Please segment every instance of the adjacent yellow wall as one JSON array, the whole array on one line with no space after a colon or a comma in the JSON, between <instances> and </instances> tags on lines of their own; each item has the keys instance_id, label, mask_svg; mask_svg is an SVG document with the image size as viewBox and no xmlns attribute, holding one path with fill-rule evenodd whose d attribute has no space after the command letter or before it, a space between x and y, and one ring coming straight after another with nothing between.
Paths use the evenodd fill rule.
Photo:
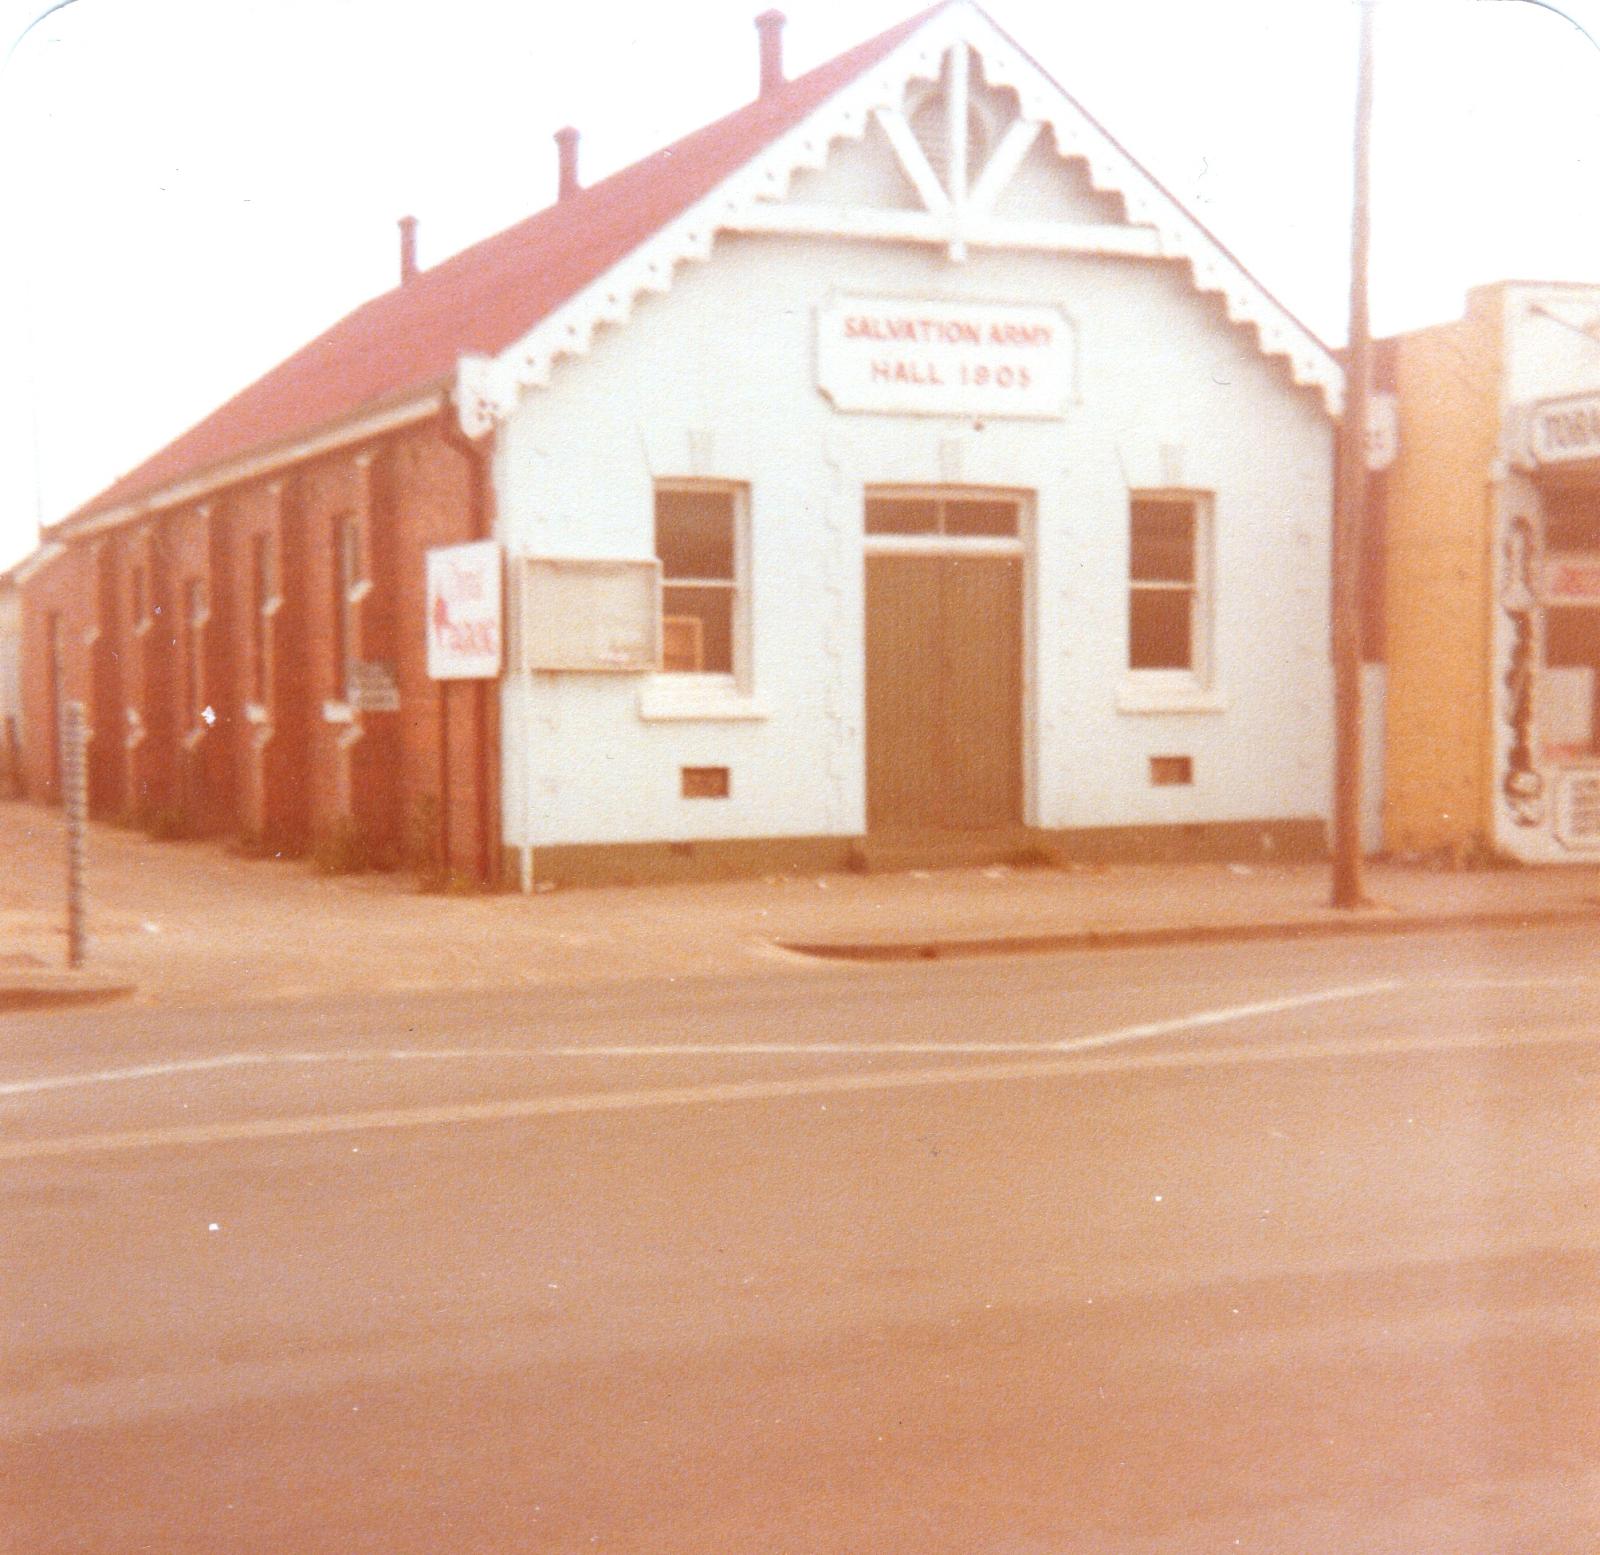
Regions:
<instances>
[{"instance_id":1,"label":"adjacent yellow wall","mask_svg":"<svg viewBox=\"0 0 1600 1555\"><path fill-rule=\"evenodd\" d=\"M1500 451L1503 306L1499 287L1473 293L1465 319L1405 336L1396 343L1396 372L1401 418L1399 452L1389 480L1386 599L1388 679L1384 834L1388 851L1487 848L1492 834L1491 665L1491 468Z\"/></svg>"}]
</instances>

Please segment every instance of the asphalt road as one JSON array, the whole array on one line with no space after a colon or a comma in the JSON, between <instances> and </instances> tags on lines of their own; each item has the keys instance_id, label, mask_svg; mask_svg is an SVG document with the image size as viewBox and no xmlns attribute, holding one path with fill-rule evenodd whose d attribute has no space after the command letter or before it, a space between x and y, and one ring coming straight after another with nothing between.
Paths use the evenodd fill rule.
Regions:
<instances>
[{"instance_id":1,"label":"asphalt road","mask_svg":"<svg viewBox=\"0 0 1600 1555\"><path fill-rule=\"evenodd\" d=\"M0 1306L7 1340L0 1372L0 1549L19 1552L825 1552L990 1555L1581 1551L1600 1545L1600 972L1589 933L1532 931L950 962L563 996L372 1001L173 1016L133 1009L0 1018Z\"/></svg>"}]
</instances>

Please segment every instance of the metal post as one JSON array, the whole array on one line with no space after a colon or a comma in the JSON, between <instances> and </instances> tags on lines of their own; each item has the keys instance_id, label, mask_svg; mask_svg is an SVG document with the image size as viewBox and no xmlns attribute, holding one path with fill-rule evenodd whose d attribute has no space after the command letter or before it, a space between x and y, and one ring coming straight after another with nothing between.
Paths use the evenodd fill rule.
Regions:
<instances>
[{"instance_id":1,"label":"metal post","mask_svg":"<svg viewBox=\"0 0 1600 1555\"><path fill-rule=\"evenodd\" d=\"M1367 487L1366 441L1370 364L1370 327L1368 313L1370 134L1373 71L1371 0L1359 0L1359 56L1354 141L1354 196L1352 220L1350 310L1344 405L1337 443L1332 592L1332 619L1335 723L1331 905L1345 910L1365 904L1361 839L1362 762L1361 609L1362 534Z\"/></svg>"},{"instance_id":2,"label":"metal post","mask_svg":"<svg viewBox=\"0 0 1600 1555\"><path fill-rule=\"evenodd\" d=\"M440 679L437 683L439 698L439 745L440 749L438 842L440 879L447 884L452 880L451 765L450 693L452 681Z\"/></svg>"},{"instance_id":3,"label":"metal post","mask_svg":"<svg viewBox=\"0 0 1600 1555\"><path fill-rule=\"evenodd\" d=\"M61 708L61 781L68 842L67 869L67 958L69 968L80 968L85 961L87 946L85 889L86 834L88 800L86 745L86 712L83 702L65 701Z\"/></svg>"}]
</instances>

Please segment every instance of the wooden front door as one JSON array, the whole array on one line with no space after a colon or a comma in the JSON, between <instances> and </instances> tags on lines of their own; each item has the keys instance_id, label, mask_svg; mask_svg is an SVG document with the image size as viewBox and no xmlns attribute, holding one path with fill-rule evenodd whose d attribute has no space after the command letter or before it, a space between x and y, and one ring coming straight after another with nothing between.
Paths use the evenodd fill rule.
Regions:
<instances>
[{"instance_id":1,"label":"wooden front door","mask_svg":"<svg viewBox=\"0 0 1600 1555\"><path fill-rule=\"evenodd\" d=\"M1020 824L1022 804L1022 559L1011 554L868 554L866 565L867 828L878 833L1004 829Z\"/></svg>"}]
</instances>

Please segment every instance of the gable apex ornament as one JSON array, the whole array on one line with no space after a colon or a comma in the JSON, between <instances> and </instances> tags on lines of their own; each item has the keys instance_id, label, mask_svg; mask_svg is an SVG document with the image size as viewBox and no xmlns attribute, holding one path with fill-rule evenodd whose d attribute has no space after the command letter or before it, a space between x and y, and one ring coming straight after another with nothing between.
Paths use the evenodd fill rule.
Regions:
<instances>
[{"instance_id":1,"label":"gable apex ornament","mask_svg":"<svg viewBox=\"0 0 1600 1555\"><path fill-rule=\"evenodd\" d=\"M522 392L547 385L557 359L585 355L601 325L625 324L641 296L668 291L680 264L709 259L716 237L724 232L833 233L831 213L780 205L797 173L822 169L835 143L860 140L874 120L882 127L925 206L921 211L881 212L840 235L896 242L938 242L959 262L973 245L1184 260L1198 292L1220 295L1228 322L1253 328L1262 354L1284 358L1293 383L1317 389L1330 416L1340 414L1344 373L1331 352L1269 293L1049 75L1009 39L972 0L955 0L936 12L878 63L869 67L498 355L460 359L453 396L462 430L480 438L513 411ZM1112 226L994 221L991 215L996 198L1047 128L1063 161L1082 161L1094 191L1121 197L1128 222ZM948 70L951 124L960 124L975 71L987 86L1013 91L1021 110L981 169L965 166L965 136L953 133L947 168L936 174L906 127L902 109L912 84L945 80Z\"/></svg>"}]
</instances>

